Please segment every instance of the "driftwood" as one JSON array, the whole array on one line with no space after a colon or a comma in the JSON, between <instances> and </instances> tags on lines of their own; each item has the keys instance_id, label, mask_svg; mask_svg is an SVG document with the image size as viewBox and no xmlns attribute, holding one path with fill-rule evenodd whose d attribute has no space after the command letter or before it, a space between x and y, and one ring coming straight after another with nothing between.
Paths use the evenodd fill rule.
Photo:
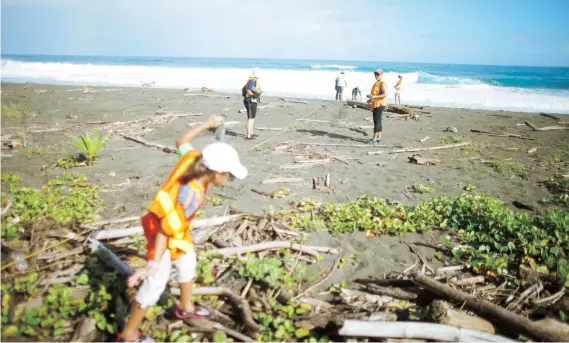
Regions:
<instances>
[{"instance_id":1,"label":"driftwood","mask_svg":"<svg viewBox=\"0 0 569 343\"><path fill-rule=\"evenodd\" d=\"M480 130L475 129L471 129L471 132L476 133L483 134L491 136L500 137L508 137L521 139L535 141L536 139L528 137L524 137L524 136L518 134L514 134L503 132L491 132Z\"/></svg>"},{"instance_id":2,"label":"driftwood","mask_svg":"<svg viewBox=\"0 0 569 343\"><path fill-rule=\"evenodd\" d=\"M272 198L272 194L265 192L254 189L251 189L251 191L260 195L262 195L267 196Z\"/></svg>"},{"instance_id":3,"label":"driftwood","mask_svg":"<svg viewBox=\"0 0 569 343\"><path fill-rule=\"evenodd\" d=\"M297 121L317 122L322 123L326 123L341 124L345 124L348 122L342 121L332 121L326 120L308 119L297 119Z\"/></svg>"},{"instance_id":4,"label":"driftwood","mask_svg":"<svg viewBox=\"0 0 569 343\"><path fill-rule=\"evenodd\" d=\"M558 122L562 119L553 115L542 112L541 111L540 115L543 116L556 120Z\"/></svg>"},{"instance_id":5,"label":"driftwood","mask_svg":"<svg viewBox=\"0 0 569 343\"><path fill-rule=\"evenodd\" d=\"M384 153L384 151L374 151L372 152L368 152L367 155L380 155Z\"/></svg>"},{"instance_id":6,"label":"driftwood","mask_svg":"<svg viewBox=\"0 0 569 343\"><path fill-rule=\"evenodd\" d=\"M371 293L376 294L388 296L395 298L407 300L412 300L417 299L418 296L417 293L406 291L400 288L390 287L385 287L377 285L371 284L367 284L362 286L362 288Z\"/></svg>"},{"instance_id":7,"label":"driftwood","mask_svg":"<svg viewBox=\"0 0 569 343\"><path fill-rule=\"evenodd\" d=\"M140 138L126 135L125 134L121 134L122 137L128 140L130 140L146 146L160 149L163 151L167 153L176 153L176 149L168 146L156 143L146 141Z\"/></svg>"},{"instance_id":8,"label":"driftwood","mask_svg":"<svg viewBox=\"0 0 569 343\"><path fill-rule=\"evenodd\" d=\"M301 178L275 178L277 179L271 179L265 180L261 183L263 184L278 183L293 183L302 182L305 180Z\"/></svg>"},{"instance_id":9,"label":"driftwood","mask_svg":"<svg viewBox=\"0 0 569 343\"><path fill-rule=\"evenodd\" d=\"M460 328L466 328L486 332L491 334L495 334L495 329L491 322L488 321L479 317L473 316L458 310L454 309L452 305L442 300L434 300L429 307L426 316L427 319L436 323L449 325Z\"/></svg>"},{"instance_id":10,"label":"driftwood","mask_svg":"<svg viewBox=\"0 0 569 343\"><path fill-rule=\"evenodd\" d=\"M283 131L283 128L278 128L262 127L256 127L255 129L259 130L260 131Z\"/></svg>"},{"instance_id":11,"label":"driftwood","mask_svg":"<svg viewBox=\"0 0 569 343\"><path fill-rule=\"evenodd\" d=\"M419 141L422 143L428 140L429 139L431 138L428 136L427 136Z\"/></svg>"},{"instance_id":12,"label":"driftwood","mask_svg":"<svg viewBox=\"0 0 569 343\"><path fill-rule=\"evenodd\" d=\"M91 237L98 240L113 239L125 237L143 233L143 229L141 225L136 227L129 228L123 229L114 229L102 230L94 233ZM192 221L192 228L194 229L209 228L223 225L226 223L242 217L246 214L236 214L234 215L216 217L204 219L196 219ZM196 235L194 231L193 236ZM195 237L194 238L195 243Z\"/></svg>"},{"instance_id":13,"label":"driftwood","mask_svg":"<svg viewBox=\"0 0 569 343\"><path fill-rule=\"evenodd\" d=\"M368 136L369 134L368 132L362 129L355 127L353 128L348 128L349 130L357 132L363 134L364 136Z\"/></svg>"},{"instance_id":14,"label":"driftwood","mask_svg":"<svg viewBox=\"0 0 569 343\"><path fill-rule=\"evenodd\" d=\"M413 155L408 157L409 161L409 163L413 163L419 165L436 165L442 162L440 161L442 160L434 159L427 159L422 157L418 155Z\"/></svg>"},{"instance_id":15,"label":"driftwood","mask_svg":"<svg viewBox=\"0 0 569 343\"><path fill-rule=\"evenodd\" d=\"M302 245L290 242L284 241L274 241L272 242L260 243L242 247L232 248L217 249L211 250L212 253L220 255L227 257L232 256L238 254L243 254L267 250L284 249L289 249L299 251L306 253L315 257L319 256L318 252L327 253L338 254L338 251L335 249L326 247L310 246Z\"/></svg>"},{"instance_id":16,"label":"driftwood","mask_svg":"<svg viewBox=\"0 0 569 343\"><path fill-rule=\"evenodd\" d=\"M390 338L413 339L422 339L436 341L461 342L495 342L512 341L504 337L493 335L487 333L469 329L463 329L447 325L417 322L374 322L366 321L346 320L338 333L343 336Z\"/></svg>"},{"instance_id":17,"label":"driftwood","mask_svg":"<svg viewBox=\"0 0 569 343\"><path fill-rule=\"evenodd\" d=\"M355 106L360 108L365 109L371 110L370 104L363 102L348 100L346 101L347 105L351 106Z\"/></svg>"},{"instance_id":18,"label":"driftwood","mask_svg":"<svg viewBox=\"0 0 569 343\"><path fill-rule=\"evenodd\" d=\"M399 105L389 105L385 110L385 112L392 113L396 113L406 115L411 115L413 110L408 107Z\"/></svg>"},{"instance_id":19,"label":"driftwood","mask_svg":"<svg viewBox=\"0 0 569 343\"><path fill-rule=\"evenodd\" d=\"M311 146L309 145L318 146L326 146L341 147L362 148L376 148L378 147L370 144L356 144L326 143L318 143L306 142L302 142L300 143L296 143L294 144L302 145L306 145ZM388 148L401 148L404 146L402 145L381 145L381 147Z\"/></svg>"},{"instance_id":20,"label":"driftwood","mask_svg":"<svg viewBox=\"0 0 569 343\"><path fill-rule=\"evenodd\" d=\"M540 128L529 122L530 121L525 120L524 123L535 131L541 131L560 130L569 130L569 127L561 126L554 126L542 127Z\"/></svg>"},{"instance_id":21,"label":"driftwood","mask_svg":"<svg viewBox=\"0 0 569 343\"><path fill-rule=\"evenodd\" d=\"M514 200L512 203L514 206L520 209L523 209L531 211L536 211L536 209L535 207L517 200Z\"/></svg>"},{"instance_id":22,"label":"driftwood","mask_svg":"<svg viewBox=\"0 0 569 343\"><path fill-rule=\"evenodd\" d=\"M192 294L194 296L208 295L209 296L221 296L225 297L237 308L241 311L243 322L246 327L253 332L257 332L260 328L260 327L253 319L251 310L246 300L242 298L236 294L228 288L222 287L200 287L193 289ZM179 288L171 288L171 295L179 295L180 293Z\"/></svg>"},{"instance_id":23,"label":"driftwood","mask_svg":"<svg viewBox=\"0 0 569 343\"><path fill-rule=\"evenodd\" d=\"M531 154L537 151L537 148L533 148L526 151L528 152L526 153Z\"/></svg>"},{"instance_id":24,"label":"driftwood","mask_svg":"<svg viewBox=\"0 0 569 343\"><path fill-rule=\"evenodd\" d=\"M340 253L339 254L336 250L336 253L338 253L338 257L326 276L322 279L313 285L303 291L296 296L295 299L300 298L307 294L311 291L319 286L329 279L333 273L338 267L342 257Z\"/></svg>"},{"instance_id":25,"label":"driftwood","mask_svg":"<svg viewBox=\"0 0 569 343\"><path fill-rule=\"evenodd\" d=\"M454 289L430 278L422 274L416 273L414 278L414 282L423 287L457 302L462 303L467 307L479 313L480 315L487 316L501 326L505 325L522 332L537 340L544 341L569 341L569 335L561 335L546 329L524 317L520 316L501 307L476 297Z\"/></svg>"},{"instance_id":26,"label":"driftwood","mask_svg":"<svg viewBox=\"0 0 569 343\"><path fill-rule=\"evenodd\" d=\"M184 94L184 96L193 96L210 97L223 98L230 99L230 96L224 95L218 95L200 94L193 94L189 93L191 94Z\"/></svg>"},{"instance_id":27,"label":"driftwood","mask_svg":"<svg viewBox=\"0 0 569 343\"><path fill-rule=\"evenodd\" d=\"M305 104L307 105L309 103L306 101L297 100L293 99L279 98L279 100L286 102L296 103Z\"/></svg>"},{"instance_id":28,"label":"driftwood","mask_svg":"<svg viewBox=\"0 0 569 343\"><path fill-rule=\"evenodd\" d=\"M482 275L478 275L480 276L475 276L467 278L461 279L454 281L451 280L452 283L456 285L463 286L473 285L479 283L484 283L485 281L485 277Z\"/></svg>"},{"instance_id":29,"label":"driftwood","mask_svg":"<svg viewBox=\"0 0 569 343\"><path fill-rule=\"evenodd\" d=\"M389 154L405 152L414 152L423 151L438 150L442 149L455 148L469 145L471 143L469 142L466 142L462 143L454 144L439 146L423 148L409 148L398 150L396 150L389 152Z\"/></svg>"}]
</instances>

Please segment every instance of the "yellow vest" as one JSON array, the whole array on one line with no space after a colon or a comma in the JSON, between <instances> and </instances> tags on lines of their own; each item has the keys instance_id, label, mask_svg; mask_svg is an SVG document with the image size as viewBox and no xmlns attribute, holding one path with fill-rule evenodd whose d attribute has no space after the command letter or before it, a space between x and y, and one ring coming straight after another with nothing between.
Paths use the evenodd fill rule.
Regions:
<instances>
[{"instance_id":1,"label":"yellow vest","mask_svg":"<svg viewBox=\"0 0 569 343\"><path fill-rule=\"evenodd\" d=\"M371 95L374 96L382 95L381 92L382 87L383 83L381 80L378 80L373 86L372 88ZM387 105L386 98L382 98L384 99L372 99L370 105L372 109L378 108L378 107Z\"/></svg>"}]
</instances>

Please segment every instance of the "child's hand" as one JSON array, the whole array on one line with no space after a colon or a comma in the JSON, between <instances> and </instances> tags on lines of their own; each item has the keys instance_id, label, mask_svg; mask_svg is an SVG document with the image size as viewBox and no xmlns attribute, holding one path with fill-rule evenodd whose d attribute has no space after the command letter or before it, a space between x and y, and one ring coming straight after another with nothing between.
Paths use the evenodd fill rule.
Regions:
<instances>
[{"instance_id":1,"label":"child's hand","mask_svg":"<svg viewBox=\"0 0 569 343\"><path fill-rule=\"evenodd\" d=\"M152 261L150 262L149 262L147 267L138 270L128 278L127 283L128 287L134 287L136 286L147 277L155 273L158 268L158 264L156 262Z\"/></svg>"},{"instance_id":2,"label":"child's hand","mask_svg":"<svg viewBox=\"0 0 569 343\"><path fill-rule=\"evenodd\" d=\"M216 115L214 115L208 119L208 123L210 128L215 128L222 124L224 120L223 117Z\"/></svg>"},{"instance_id":3,"label":"child's hand","mask_svg":"<svg viewBox=\"0 0 569 343\"><path fill-rule=\"evenodd\" d=\"M371 93L370 95L369 93L367 96L368 99L372 97Z\"/></svg>"}]
</instances>

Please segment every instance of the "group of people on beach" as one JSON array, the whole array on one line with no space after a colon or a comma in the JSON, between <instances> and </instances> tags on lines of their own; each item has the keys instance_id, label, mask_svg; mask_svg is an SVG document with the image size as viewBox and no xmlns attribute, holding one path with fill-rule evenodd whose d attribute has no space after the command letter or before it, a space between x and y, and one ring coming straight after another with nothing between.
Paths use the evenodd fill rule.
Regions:
<instances>
[{"instance_id":1,"label":"group of people on beach","mask_svg":"<svg viewBox=\"0 0 569 343\"><path fill-rule=\"evenodd\" d=\"M207 129L215 128L223 123L223 117L213 116L207 121L194 127L179 137L176 142L178 161L171 173L159 189L148 207L148 211L141 219L147 244L147 262L146 266L134 272L127 280L127 286L132 287L140 285L125 326L117 337L119 342L153 342L152 338L141 334L139 328L149 308L157 303L169 280L172 267L177 269L176 279L180 289L180 302L174 306L174 314L178 319L193 318L207 318L211 313L204 307L196 306L192 300L193 280L196 272L197 260L190 232L193 218L204 201L209 186L220 187L232 180L246 178L248 171L242 164L236 150L229 143L217 142L208 145L200 152L193 147L192 141ZM387 92L382 70L378 69L373 72L376 81L367 97L373 112L374 128L373 144L380 144L382 130L381 117L386 105ZM243 88L242 93L247 113L246 139L253 139L253 127L261 92L258 80L259 69L255 67ZM355 93L362 97L358 86Z\"/></svg>"}]
</instances>

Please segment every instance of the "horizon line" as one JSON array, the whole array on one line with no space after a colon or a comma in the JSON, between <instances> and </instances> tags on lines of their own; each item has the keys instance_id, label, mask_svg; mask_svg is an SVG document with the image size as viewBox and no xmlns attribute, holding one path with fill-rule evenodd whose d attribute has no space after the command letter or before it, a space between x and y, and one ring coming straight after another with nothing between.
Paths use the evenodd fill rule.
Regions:
<instances>
[{"instance_id":1,"label":"horizon line","mask_svg":"<svg viewBox=\"0 0 569 343\"><path fill-rule=\"evenodd\" d=\"M569 65L532 65L510 64L481 64L457 62L421 62L399 61L383 61L357 60L337 60L331 59L297 58L285 58L263 57L232 57L210 56L177 56L141 55L137 56L133 55L90 55L68 54L55 54L33 53L7 53L1 52L0 56L8 55L31 56L54 56L77 57L115 57L146 58L206 58L217 59L252 59L263 60L261 59L289 61L291 60L304 61L318 61L341 62L354 62L377 63L390 63L413 64L437 64L441 65L446 64L456 65L479 66L510 67L552 68L569 68Z\"/></svg>"}]
</instances>

